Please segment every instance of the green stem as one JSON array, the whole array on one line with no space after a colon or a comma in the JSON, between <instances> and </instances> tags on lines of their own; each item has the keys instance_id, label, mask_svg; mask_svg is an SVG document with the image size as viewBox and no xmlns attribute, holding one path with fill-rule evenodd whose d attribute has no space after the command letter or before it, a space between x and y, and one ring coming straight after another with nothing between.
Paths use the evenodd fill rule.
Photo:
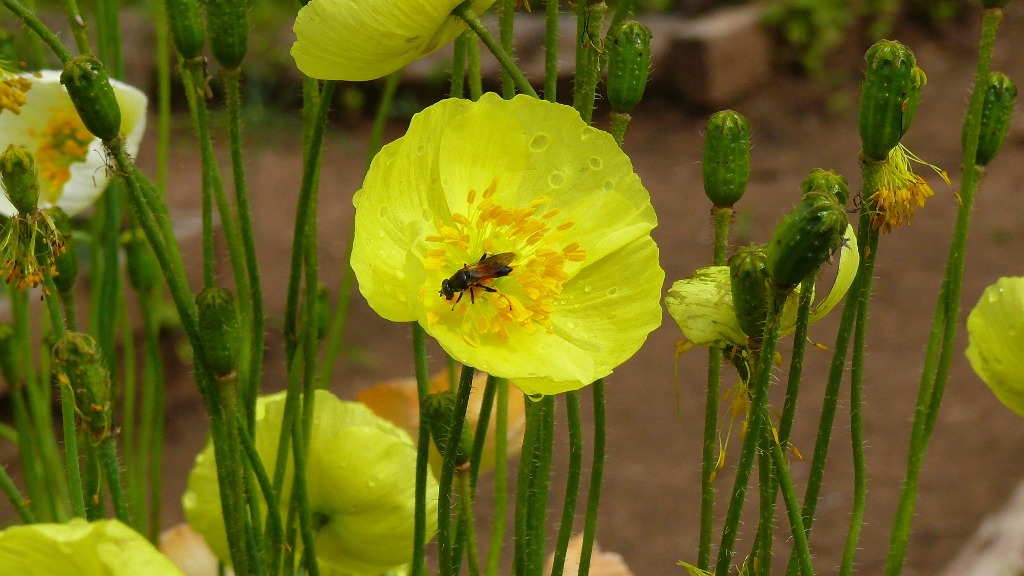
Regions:
<instances>
[{"instance_id":1,"label":"green stem","mask_svg":"<svg viewBox=\"0 0 1024 576\"><path fill-rule=\"evenodd\" d=\"M416 479L414 521L414 535L411 576L423 576L426 572L424 567L426 536L426 493L430 437L426 415L423 408L425 399L430 392L425 333L422 327L414 321L412 327L413 352L420 414L420 420L417 448Z\"/></svg>"},{"instance_id":2,"label":"green stem","mask_svg":"<svg viewBox=\"0 0 1024 576\"><path fill-rule=\"evenodd\" d=\"M73 331L78 331L77 312L74 294L74 290L69 290L65 292L59 292L59 297L64 309L64 313L66 318L67 329Z\"/></svg>"},{"instance_id":3,"label":"green stem","mask_svg":"<svg viewBox=\"0 0 1024 576\"><path fill-rule=\"evenodd\" d=\"M124 464L127 491L134 522L133 527L141 534L145 534L146 526L144 492L143 479L138 472L142 467L142 462L136 452L136 432L138 428L136 406L139 394L137 375L135 340L127 304L127 296L123 287L118 292L118 317L120 328L122 359L122 428L119 435L123 438L122 456Z\"/></svg>"},{"instance_id":4,"label":"green stem","mask_svg":"<svg viewBox=\"0 0 1024 576\"><path fill-rule=\"evenodd\" d=\"M91 54L88 36L84 20L79 11L76 0L64 0L65 11L68 19L68 23L76 43L79 53L84 55ZM47 39L43 38L44 42Z\"/></svg>"},{"instance_id":5,"label":"green stem","mask_svg":"<svg viewBox=\"0 0 1024 576\"><path fill-rule=\"evenodd\" d=\"M215 454L215 459L220 459L224 478L221 484L221 505L231 551L232 564L237 574L249 574L249 558L247 550L245 490L240 442L236 423L239 418L237 404L237 383L234 377L228 377L218 382L217 397L217 409L221 418L219 423L223 436L225 449L221 455Z\"/></svg>"},{"instance_id":6,"label":"green stem","mask_svg":"<svg viewBox=\"0 0 1024 576\"><path fill-rule=\"evenodd\" d=\"M475 497L480 465L485 444L497 386L500 379L488 375L482 396L476 429L473 434L473 443L470 455L469 470L469 495L471 500ZM475 540L475 534L467 534L466 529L470 526L464 522L460 522L457 528L453 550L454 566L453 573L459 573L463 547L467 544L467 539L471 537ZM460 497L460 514L464 513L462 508L463 504Z\"/></svg>"},{"instance_id":7,"label":"green stem","mask_svg":"<svg viewBox=\"0 0 1024 576\"><path fill-rule=\"evenodd\" d=\"M15 509L19 516L25 524L30 524L35 523L35 517L30 507L30 503L21 495L16 486L4 467L0 465L0 489L4 492L11 504Z\"/></svg>"},{"instance_id":8,"label":"green stem","mask_svg":"<svg viewBox=\"0 0 1024 576\"><path fill-rule=\"evenodd\" d=\"M69 385L59 385L61 396L62 418L65 443L65 455L67 470L67 475L73 513L74 517L86 518L83 488L79 463L77 437L77 433L75 425L74 402L74 397Z\"/></svg>"},{"instance_id":9,"label":"green stem","mask_svg":"<svg viewBox=\"0 0 1024 576\"><path fill-rule=\"evenodd\" d=\"M491 535L488 551L485 575L490 576L497 576L501 552L503 547L506 524L507 506L507 438L508 410L508 383L502 379L497 386L497 400L495 429L496 433L495 439L494 500L494 511Z\"/></svg>"},{"instance_id":10,"label":"green stem","mask_svg":"<svg viewBox=\"0 0 1024 576\"><path fill-rule=\"evenodd\" d=\"M267 506L266 532L268 539L268 555L266 573L270 575L275 575L279 573L283 546L283 528L279 502L272 483L256 448L255 443L248 430L247 423L238 413L236 423L241 444Z\"/></svg>"},{"instance_id":11,"label":"green stem","mask_svg":"<svg viewBox=\"0 0 1024 576\"><path fill-rule=\"evenodd\" d=\"M453 55L451 77L451 82L449 98L463 98L466 73L466 66L467 44L472 31L468 30L455 38L453 42Z\"/></svg>"},{"instance_id":12,"label":"green stem","mask_svg":"<svg viewBox=\"0 0 1024 576\"><path fill-rule=\"evenodd\" d=\"M606 434L604 380L599 379L592 384L594 412L594 438L593 459L589 484L587 506L584 524L584 529L579 568L579 576L585 576L589 574L597 523L597 517L602 485L605 454Z\"/></svg>"},{"instance_id":13,"label":"green stem","mask_svg":"<svg viewBox=\"0 0 1024 576\"><path fill-rule=\"evenodd\" d=\"M300 527L306 571L311 576L319 576L319 567L316 559L315 544L315 535L312 523L312 517L308 501L308 494L306 484L306 437L304 427L300 421L294 422L292 446L295 465L294 484L295 499L298 504L298 516Z\"/></svg>"},{"instance_id":14,"label":"green stem","mask_svg":"<svg viewBox=\"0 0 1024 576\"><path fill-rule=\"evenodd\" d=\"M545 63L544 86L544 98L550 102L557 102L558 66L559 20L559 0L545 0Z\"/></svg>"},{"instance_id":15,"label":"green stem","mask_svg":"<svg viewBox=\"0 0 1024 576\"><path fill-rule=\"evenodd\" d=\"M103 467L107 485L109 490L116 518L126 525L131 525L128 502L121 483L121 472L116 450L116 444L113 436L107 436L100 443L98 448L99 454Z\"/></svg>"},{"instance_id":16,"label":"green stem","mask_svg":"<svg viewBox=\"0 0 1024 576\"><path fill-rule=\"evenodd\" d=\"M527 576L528 552L529 511L530 495L532 488L533 469L536 465L538 444L543 420L539 403L531 401L528 397L524 397L526 422L517 476L514 521L514 557L513 574Z\"/></svg>"},{"instance_id":17,"label":"green stem","mask_svg":"<svg viewBox=\"0 0 1024 576\"><path fill-rule=\"evenodd\" d=\"M553 449L555 396L544 396L540 401L543 419L537 444L537 459L531 471L531 486L528 515L529 519L527 538L527 576L539 576L543 573L546 541L547 507L551 464Z\"/></svg>"},{"instance_id":18,"label":"green stem","mask_svg":"<svg viewBox=\"0 0 1024 576\"><path fill-rule=\"evenodd\" d=\"M569 458L566 491L562 515L553 558L551 576L561 576L564 570L564 565L575 516L582 466L582 437L578 391L570 391L565 393L569 436Z\"/></svg>"},{"instance_id":19,"label":"green stem","mask_svg":"<svg viewBox=\"0 0 1024 576\"><path fill-rule=\"evenodd\" d=\"M39 440L34 433L24 395L24 385L16 376L14 371L5 367L3 375L10 388L10 396L12 400L15 426L19 437L18 445L22 474L29 500L30 513L32 509L39 511L45 510L47 503L53 499L50 493L40 451L36 444Z\"/></svg>"},{"instance_id":20,"label":"green stem","mask_svg":"<svg viewBox=\"0 0 1024 576\"><path fill-rule=\"evenodd\" d=\"M759 522L753 555L757 557L757 574L764 576L770 576L771 569L775 508L775 487L773 482L772 449L770 445L774 442L770 428L771 422L767 413L763 418L769 429L762 431L758 453L759 493Z\"/></svg>"},{"instance_id":21,"label":"green stem","mask_svg":"<svg viewBox=\"0 0 1024 576\"><path fill-rule=\"evenodd\" d=\"M516 0L499 0L498 14L500 43L503 50L514 61L514 28L515 6ZM515 95L515 82L511 74L503 67L501 77L503 98L510 99Z\"/></svg>"},{"instance_id":22,"label":"green stem","mask_svg":"<svg viewBox=\"0 0 1024 576\"><path fill-rule=\"evenodd\" d=\"M472 482L466 470L460 470L458 474L458 502L460 525L460 532L464 534L467 559L467 565L469 576L479 576L480 572L473 508Z\"/></svg>"},{"instance_id":23,"label":"green stem","mask_svg":"<svg viewBox=\"0 0 1024 576\"><path fill-rule=\"evenodd\" d=\"M620 24L626 20L631 15L633 4L633 0L619 0L616 4L615 9L610 20L608 30L609 34Z\"/></svg>"},{"instance_id":24,"label":"green stem","mask_svg":"<svg viewBox=\"0 0 1024 576\"><path fill-rule=\"evenodd\" d=\"M620 148L622 147L625 135L631 120L631 114L623 112L613 111L610 114L611 124L610 129L613 137Z\"/></svg>"},{"instance_id":25,"label":"green stem","mask_svg":"<svg viewBox=\"0 0 1024 576\"><path fill-rule=\"evenodd\" d=\"M143 359L143 424L140 436L139 465L138 472L140 485L145 485L148 477L149 495L149 513L147 534L151 542L158 542L161 526L162 498L162 453L164 422L164 384L162 359L160 353L159 332L160 328L156 308L161 298L160 288L138 293L143 325L144 350Z\"/></svg>"},{"instance_id":26,"label":"green stem","mask_svg":"<svg viewBox=\"0 0 1024 576\"><path fill-rule=\"evenodd\" d=\"M30 28L51 50L60 60L62 64L66 64L74 58L57 36L29 9L16 0L3 0L4 5L10 10Z\"/></svg>"},{"instance_id":27,"label":"green stem","mask_svg":"<svg viewBox=\"0 0 1024 576\"><path fill-rule=\"evenodd\" d=\"M455 461L468 407L474 372L474 367L464 366L462 371L453 418L446 441L439 483L437 536L439 556L439 576L455 576L452 571L454 567L451 532L452 486L455 468Z\"/></svg>"},{"instance_id":28,"label":"green stem","mask_svg":"<svg viewBox=\"0 0 1024 576\"><path fill-rule=\"evenodd\" d=\"M113 78L124 81L124 64L122 51L119 18L119 6L117 0L97 0L95 5L97 36L97 44L99 48L99 57L104 63Z\"/></svg>"},{"instance_id":29,"label":"green stem","mask_svg":"<svg viewBox=\"0 0 1024 576\"><path fill-rule=\"evenodd\" d=\"M101 209L93 227L96 238L94 245L99 251L96 260L98 265L93 284L95 290L94 303L90 324L102 351L104 360L112 381L117 382L116 345L116 326L117 314L111 312L118 309L121 300L122 284L120 265L120 237L123 212L123 201L124 183L122 178L114 178L107 186L100 199Z\"/></svg>"},{"instance_id":30,"label":"green stem","mask_svg":"<svg viewBox=\"0 0 1024 576\"><path fill-rule=\"evenodd\" d=\"M801 283L794 337L794 344L791 357L783 410L779 428L779 441L784 448L788 446L788 442L795 417L806 349L810 310L814 300L815 275L811 275Z\"/></svg>"},{"instance_id":31,"label":"green stem","mask_svg":"<svg viewBox=\"0 0 1024 576\"><path fill-rule=\"evenodd\" d=\"M762 426L767 408L768 388L780 326L780 316L787 296L773 289L764 334L758 368L750 389L752 397L748 409L748 423L743 442L732 494L726 517L717 559L715 573L725 575L730 573L732 556L757 446L762 432Z\"/></svg>"},{"instance_id":32,"label":"green stem","mask_svg":"<svg viewBox=\"0 0 1024 576\"><path fill-rule=\"evenodd\" d=\"M577 4L577 31L576 66L573 105L587 124L591 124L596 96L596 86L600 79L601 63L601 54L604 50L602 32L602 27L607 6L603 0L591 4L586 0L580 0Z\"/></svg>"},{"instance_id":33,"label":"green stem","mask_svg":"<svg viewBox=\"0 0 1024 576\"><path fill-rule=\"evenodd\" d=\"M467 1L455 8L451 14L463 19L473 32L477 34L488 49L495 57L514 82L515 86L522 92L533 97L539 97L522 72L517 66L510 55L502 47L480 20L472 8L471 2Z\"/></svg>"},{"instance_id":34,"label":"green stem","mask_svg":"<svg viewBox=\"0 0 1024 576\"><path fill-rule=\"evenodd\" d=\"M157 185L162 195L166 195L167 188L170 146L171 85L170 54L170 37L165 2L158 0L152 2L156 37L156 44L158 107L156 177Z\"/></svg>"},{"instance_id":35,"label":"green stem","mask_svg":"<svg viewBox=\"0 0 1024 576\"><path fill-rule=\"evenodd\" d=\"M922 381L914 418L906 474L902 487L891 536L885 576L896 576L901 573L912 522L920 471L944 392L950 369L958 321L969 220L981 173L975 163L986 82L989 74L994 43L1002 17L1002 9L994 8L984 10L978 61L973 92L965 122L964 171L961 183L960 203L943 284L947 291L944 298L938 301L935 316L943 315L944 321L939 357L933 382ZM932 350L936 336L934 330L929 340L928 351Z\"/></svg>"},{"instance_id":36,"label":"green stem","mask_svg":"<svg viewBox=\"0 0 1024 576\"><path fill-rule=\"evenodd\" d=\"M479 100L483 93L481 72L479 40L473 35L467 33L467 64L469 91L471 100L475 101Z\"/></svg>"},{"instance_id":37,"label":"green stem","mask_svg":"<svg viewBox=\"0 0 1024 576\"><path fill-rule=\"evenodd\" d=\"M85 467L83 484L85 491L85 505L86 519L91 522L102 519L106 513L106 505L102 490L103 486L103 471L98 452L99 448L88 441L86 434L78 434L79 444L84 449Z\"/></svg>"},{"instance_id":38,"label":"green stem","mask_svg":"<svg viewBox=\"0 0 1024 576\"><path fill-rule=\"evenodd\" d=\"M780 485L790 522L796 554L799 559L800 567L804 574L813 576L814 572L808 542L798 499L788 468L782 446L776 442L771 442L771 453L775 467L776 477ZM767 419L768 415L766 411L763 418Z\"/></svg>"}]
</instances>

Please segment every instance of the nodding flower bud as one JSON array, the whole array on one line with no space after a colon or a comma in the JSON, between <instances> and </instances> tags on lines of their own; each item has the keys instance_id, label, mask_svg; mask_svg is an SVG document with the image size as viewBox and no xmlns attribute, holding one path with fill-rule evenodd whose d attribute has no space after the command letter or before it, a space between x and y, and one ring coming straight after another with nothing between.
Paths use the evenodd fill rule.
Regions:
<instances>
[{"instance_id":1,"label":"nodding flower bud","mask_svg":"<svg viewBox=\"0 0 1024 576\"><path fill-rule=\"evenodd\" d=\"M859 111L859 129L864 155L871 161L884 161L890 150L898 144L904 132L904 116L914 90L915 83L921 80L914 72L916 61L912 52L900 43L881 39L864 54L867 66L863 83Z\"/></svg>"},{"instance_id":2,"label":"nodding flower bud","mask_svg":"<svg viewBox=\"0 0 1024 576\"><path fill-rule=\"evenodd\" d=\"M766 265L772 286L779 291L788 291L819 269L839 247L848 224L846 213L833 194L826 191L812 191L804 196L800 203L778 224L768 245Z\"/></svg>"},{"instance_id":3,"label":"nodding flower bud","mask_svg":"<svg viewBox=\"0 0 1024 576\"><path fill-rule=\"evenodd\" d=\"M199 330L204 352L204 357L208 366L219 380L231 378L237 366L239 350L239 324L233 296L231 292L223 288L213 287L203 290L196 298L199 317Z\"/></svg>"},{"instance_id":4,"label":"nodding flower bud","mask_svg":"<svg viewBox=\"0 0 1024 576\"><path fill-rule=\"evenodd\" d=\"M728 262L730 273L730 282L733 305L740 328L753 340L758 341L762 339L768 306L768 276L766 266L766 254L763 246L738 247Z\"/></svg>"},{"instance_id":5,"label":"nodding flower bud","mask_svg":"<svg viewBox=\"0 0 1024 576\"><path fill-rule=\"evenodd\" d=\"M845 206L849 197L849 190L848 183L845 177L831 170L813 169L809 175L801 184L801 191L804 196L814 191L826 191L832 194L837 200L841 206Z\"/></svg>"},{"instance_id":6,"label":"nodding flower bud","mask_svg":"<svg viewBox=\"0 0 1024 576\"><path fill-rule=\"evenodd\" d=\"M60 77L61 84L65 87L85 127L94 135L104 141L114 140L120 134L121 122L121 112L108 76L102 63L90 55L81 55L68 62Z\"/></svg>"},{"instance_id":7,"label":"nodding flower bud","mask_svg":"<svg viewBox=\"0 0 1024 576\"><path fill-rule=\"evenodd\" d=\"M1007 133L1017 93L1017 88L1011 79L1003 73L995 72L990 74L986 85L976 159L976 165L985 166L994 159L999 152ZM966 149L966 125L962 137L962 144Z\"/></svg>"},{"instance_id":8,"label":"nodding flower bud","mask_svg":"<svg viewBox=\"0 0 1024 576\"><path fill-rule=\"evenodd\" d=\"M610 35L607 86L608 102L614 112L630 113L642 98L649 75L651 56L651 31L644 25L634 21L628 21L615 28Z\"/></svg>"},{"instance_id":9,"label":"nodding flower bud","mask_svg":"<svg viewBox=\"0 0 1024 576\"><path fill-rule=\"evenodd\" d=\"M53 223L56 232L64 237L64 245L65 249L54 257L55 273L53 277L54 284L60 293L67 293L73 290L78 274L78 256L75 242L71 238L72 231L70 219L64 210L57 206L48 208L44 211Z\"/></svg>"},{"instance_id":10,"label":"nodding flower bud","mask_svg":"<svg viewBox=\"0 0 1024 576\"><path fill-rule=\"evenodd\" d=\"M206 5L206 13L207 25L210 35L211 51L215 58L224 68L229 70L238 68L241 64L247 51L248 24L246 0L207 0Z\"/></svg>"},{"instance_id":11,"label":"nodding flower bud","mask_svg":"<svg viewBox=\"0 0 1024 576\"><path fill-rule=\"evenodd\" d=\"M8 198L20 214L27 214L36 210L38 202L38 181L33 156L27 149L10 145L0 157L0 179L5 189Z\"/></svg>"},{"instance_id":12,"label":"nodding flower bud","mask_svg":"<svg viewBox=\"0 0 1024 576\"><path fill-rule=\"evenodd\" d=\"M75 402L75 409L81 429L87 430L94 441L102 440L109 433L112 421L111 399L111 384L109 374L101 356L99 347L93 338L86 334L68 331L53 346L52 352L54 376L58 385L69 387L73 394Z\"/></svg>"},{"instance_id":13,"label":"nodding flower bud","mask_svg":"<svg viewBox=\"0 0 1024 576\"><path fill-rule=\"evenodd\" d=\"M199 6L198 0L166 0L166 11L169 27L175 48L183 60L190 60L202 55L205 39L205 31Z\"/></svg>"},{"instance_id":14,"label":"nodding flower bud","mask_svg":"<svg viewBox=\"0 0 1024 576\"><path fill-rule=\"evenodd\" d=\"M121 241L126 253L126 265L129 281L133 288L140 292L147 292L162 284L162 272L158 260L142 230L137 228L123 232Z\"/></svg>"},{"instance_id":15,"label":"nodding flower bud","mask_svg":"<svg viewBox=\"0 0 1024 576\"><path fill-rule=\"evenodd\" d=\"M331 322L331 311L328 287L324 284L319 282L317 293L317 338L322 339L327 335Z\"/></svg>"},{"instance_id":16,"label":"nodding flower bud","mask_svg":"<svg viewBox=\"0 0 1024 576\"><path fill-rule=\"evenodd\" d=\"M730 109L713 114L710 118L707 127L703 160L703 174L705 194L717 206L727 207L733 205L743 196L748 182L750 170L750 126L748 120Z\"/></svg>"},{"instance_id":17,"label":"nodding flower bud","mask_svg":"<svg viewBox=\"0 0 1024 576\"><path fill-rule=\"evenodd\" d=\"M423 412L436 447L442 457L446 457L447 446L449 433L454 420L457 398L455 393L451 391L444 391L429 394L424 401ZM454 459L457 466L462 466L469 462L473 442L471 430L463 423L462 432Z\"/></svg>"},{"instance_id":18,"label":"nodding flower bud","mask_svg":"<svg viewBox=\"0 0 1024 576\"><path fill-rule=\"evenodd\" d=\"M923 87L927 84L927 76L921 67L915 66L912 71L912 79L911 88L907 95L906 103L902 121L902 133L905 134L909 129L912 124L921 100L922 92Z\"/></svg>"}]
</instances>

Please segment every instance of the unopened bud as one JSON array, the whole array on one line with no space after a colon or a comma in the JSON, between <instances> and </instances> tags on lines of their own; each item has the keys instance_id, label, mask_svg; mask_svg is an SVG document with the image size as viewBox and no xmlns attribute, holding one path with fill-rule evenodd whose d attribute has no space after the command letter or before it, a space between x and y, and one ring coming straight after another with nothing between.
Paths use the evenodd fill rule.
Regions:
<instances>
[{"instance_id":1,"label":"unopened bud","mask_svg":"<svg viewBox=\"0 0 1024 576\"><path fill-rule=\"evenodd\" d=\"M864 154L869 161L884 161L890 150L898 144L904 132L904 119L917 83L922 82L923 74L915 74L916 61L912 52L900 43L887 40L879 40L864 54L867 66L862 87L859 115L859 129Z\"/></svg>"},{"instance_id":2,"label":"unopened bud","mask_svg":"<svg viewBox=\"0 0 1024 576\"><path fill-rule=\"evenodd\" d=\"M707 126L703 162L704 189L707 196L716 206L732 206L743 196L748 182L750 170L750 125L746 118L730 109L713 114L710 118Z\"/></svg>"},{"instance_id":3,"label":"unopened bud","mask_svg":"<svg viewBox=\"0 0 1024 576\"><path fill-rule=\"evenodd\" d=\"M3 185L8 198L21 215L36 211L38 200L38 181L33 156L27 149L15 146L12 143L0 157L0 181Z\"/></svg>"},{"instance_id":4,"label":"unopened bud","mask_svg":"<svg viewBox=\"0 0 1024 576\"><path fill-rule=\"evenodd\" d=\"M195 299L198 309L200 338L203 345L204 357L208 366L216 377L223 379L231 376L236 369L239 351L239 324L233 296L231 292L222 288L214 287L203 290Z\"/></svg>"},{"instance_id":5,"label":"unopened bud","mask_svg":"<svg viewBox=\"0 0 1024 576\"><path fill-rule=\"evenodd\" d=\"M436 447L442 457L446 457L448 438L454 420L457 397L453 391L443 391L429 394L424 401L423 411ZM457 467L466 464L469 460L472 448L472 435L465 423L462 427L462 432L454 459Z\"/></svg>"},{"instance_id":6,"label":"unopened bud","mask_svg":"<svg viewBox=\"0 0 1024 576\"><path fill-rule=\"evenodd\" d=\"M809 175L801 184L801 189L803 196L815 191L823 191L831 193L836 199L841 206L845 206L849 197L849 190L848 183L845 177L831 170L813 169Z\"/></svg>"},{"instance_id":7,"label":"unopened bud","mask_svg":"<svg viewBox=\"0 0 1024 576\"><path fill-rule=\"evenodd\" d=\"M1007 134L1017 94L1017 88L1011 79L1003 73L995 72L990 74L986 85L976 158L976 165L985 166L993 160L999 152ZM962 137L962 144L966 149L966 125Z\"/></svg>"},{"instance_id":8,"label":"unopened bud","mask_svg":"<svg viewBox=\"0 0 1024 576\"><path fill-rule=\"evenodd\" d=\"M60 81L67 91L83 123L92 134L104 141L114 140L120 134L121 120L121 112L108 76L101 62L89 55L82 55L67 63L61 75Z\"/></svg>"},{"instance_id":9,"label":"unopened bud","mask_svg":"<svg viewBox=\"0 0 1024 576\"><path fill-rule=\"evenodd\" d=\"M226 69L235 69L240 66L247 50L248 25L246 0L208 0L206 4L207 27L210 34L211 51L218 62Z\"/></svg>"},{"instance_id":10,"label":"unopened bud","mask_svg":"<svg viewBox=\"0 0 1024 576\"><path fill-rule=\"evenodd\" d=\"M112 421L111 399L111 383L108 371L102 359L99 347L93 338L86 334L75 332L66 332L52 348L54 376L58 385L69 387L73 394L75 402L75 408L81 428L87 430L94 441L102 440L109 433Z\"/></svg>"},{"instance_id":11,"label":"unopened bud","mask_svg":"<svg viewBox=\"0 0 1024 576\"><path fill-rule=\"evenodd\" d=\"M148 292L161 284L163 276L159 263L146 237L141 229L132 229L124 232L121 237L121 241L126 253L126 265L129 281L133 288L140 292Z\"/></svg>"},{"instance_id":12,"label":"unopened bud","mask_svg":"<svg viewBox=\"0 0 1024 576\"><path fill-rule=\"evenodd\" d=\"M54 257L55 272L53 279L55 285L60 293L67 293L73 290L78 274L78 257L76 245L71 236L72 232L70 219L64 210L57 206L46 208L45 212L53 223L57 234L63 236L64 240L63 245L65 249Z\"/></svg>"},{"instance_id":13,"label":"unopened bud","mask_svg":"<svg viewBox=\"0 0 1024 576\"><path fill-rule=\"evenodd\" d=\"M765 249L761 246L738 247L728 262L730 270L730 284L734 309L741 329L752 339L760 340L763 335L768 306L768 279Z\"/></svg>"},{"instance_id":14,"label":"unopened bud","mask_svg":"<svg viewBox=\"0 0 1024 576\"><path fill-rule=\"evenodd\" d=\"M205 42L205 31L199 6L198 0L166 0L166 11L168 19L168 23L174 45L182 59L187 61L199 57L202 53Z\"/></svg>"},{"instance_id":15,"label":"unopened bud","mask_svg":"<svg viewBox=\"0 0 1024 576\"><path fill-rule=\"evenodd\" d=\"M813 191L803 197L800 202L776 227L768 247L766 265L772 285L779 290L787 292L819 269L839 247L848 224L846 212L831 193Z\"/></svg>"},{"instance_id":16,"label":"unopened bud","mask_svg":"<svg viewBox=\"0 0 1024 576\"><path fill-rule=\"evenodd\" d=\"M650 72L651 50L651 31L644 25L634 21L628 21L618 26L610 35L607 86L607 97L613 111L630 113L642 98Z\"/></svg>"}]
</instances>

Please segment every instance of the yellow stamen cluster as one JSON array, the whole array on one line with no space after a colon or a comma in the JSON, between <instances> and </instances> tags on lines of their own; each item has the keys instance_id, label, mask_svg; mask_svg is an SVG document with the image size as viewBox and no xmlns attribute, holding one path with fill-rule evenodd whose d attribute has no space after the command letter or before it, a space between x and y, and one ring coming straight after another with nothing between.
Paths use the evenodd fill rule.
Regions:
<instances>
[{"instance_id":1,"label":"yellow stamen cluster","mask_svg":"<svg viewBox=\"0 0 1024 576\"><path fill-rule=\"evenodd\" d=\"M878 190L870 197L871 209L871 222L874 229L882 229L884 233L889 233L906 221L908 225L917 208L924 208L927 199L934 196L934 191L923 178L913 172L910 162L912 160L930 167L934 170L949 184L948 177L945 172L935 166L923 161L900 144L891 150L878 178Z\"/></svg>"},{"instance_id":2,"label":"yellow stamen cluster","mask_svg":"<svg viewBox=\"0 0 1024 576\"><path fill-rule=\"evenodd\" d=\"M52 276L57 274L54 260L66 250L66 237L57 230L52 220L45 212L37 210L26 214L20 214L11 218L4 231L0 249L1 256L0 273L6 282L21 291L40 285L43 281L45 272L48 268Z\"/></svg>"},{"instance_id":3,"label":"yellow stamen cluster","mask_svg":"<svg viewBox=\"0 0 1024 576\"><path fill-rule=\"evenodd\" d=\"M468 214L453 213L449 222L439 222L438 234L425 237L425 241L436 246L426 250L423 266L428 270L454 273L467 264L471 266L485 254L515 253L511 274L499 281L498 292L489 292L471 287L450 313L462 318L464 339L472 345L476 345L478 336L495 333L503 342L509 338L508 327L516 325L530 334L539 327L550 328L554 305L562 290L562 285L570 277L564 269L569 262L578 263L586 260L586 253L577 242L562 244L564 233L575 224L571 221L559 221L559 208L544 209L549 199L535 199L528 208L510 208L500 205L493 198L499 182L495 179L479 197L475 189L468 192ZM434 325L445 312L444 307L428 313L427 321ZM425 287L420 294L420 301L426 303L426 298L438 298L436 289L432 292ZM487 279L480 284L490 287L495 281ZM489 305L472 305L474 301L486 301Z\"/></svg>"},{"instance_id":4,"label":"yellow stamen cluster","mask_svg":"<svg viewBox=\"0 0 1024 576\"><path fill-rule=\"evenodd\" d=\"M17 115L20 114L21 108L26 102L26 92L31 88L32 84L28 79L0 69L0 113L4 110L8 110Z\"/></svg>"},{"instance_id":5,"label":"yellow stamen cluster","mask_svg":"<svg viewBox=\"0 0 1024 576\"><path fill-rule=\"evenodd\" d=\"M89 150L89 146L94 137L86 128L77 114L71 109L57 109L44 128L39 132L31 131L29 135L42 140L35 157L40 173L42 200L51 203L56 203L65 185L71 178L70 166L75 163L85 161Z\"/></svg>"}]
</instances>

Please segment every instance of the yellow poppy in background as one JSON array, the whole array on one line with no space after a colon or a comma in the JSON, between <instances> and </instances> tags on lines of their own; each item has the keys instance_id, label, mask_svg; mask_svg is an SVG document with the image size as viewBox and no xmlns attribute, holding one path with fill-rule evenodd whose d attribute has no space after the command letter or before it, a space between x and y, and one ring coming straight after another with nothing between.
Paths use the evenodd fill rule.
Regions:
<instances>
[{"instance_id":1,"label":"yellow poppy in background","mask_svg":"<svg viewBox=\"0 0 1024 576\"><path fill-rule=\"evenodd\" d=\"M966 355L975 371L1003 404L1018 414L1024 417L1024 277L1004 277L986 289L976 306L972 309L967 322L969 341Z\"/></svg>"},{"instance_id":2,"label":"yellow poppy in background","mask_svg":"<svg viewBox=\"0 0 1024 576\"><path fill-rule=\"evenodd\" d=\"M396 322L418 321L456 361L508 380L528 394L555 394L580 388L606 375L636 352L661 321L660 296L664 276L650 232L658 223L648 194L627 157L608 134L585 124L573 108L521 95L506 101L489 92L477 102L457 99L444 100L415 115L405 136L384 147L374 160L361 189L355 196L355 240L351 262L363 296L380 316ZM450 298L441 291L443 280L491 255L506 255L508 269L497 277L469 284Z\"/></svg>"}]
</instances>

